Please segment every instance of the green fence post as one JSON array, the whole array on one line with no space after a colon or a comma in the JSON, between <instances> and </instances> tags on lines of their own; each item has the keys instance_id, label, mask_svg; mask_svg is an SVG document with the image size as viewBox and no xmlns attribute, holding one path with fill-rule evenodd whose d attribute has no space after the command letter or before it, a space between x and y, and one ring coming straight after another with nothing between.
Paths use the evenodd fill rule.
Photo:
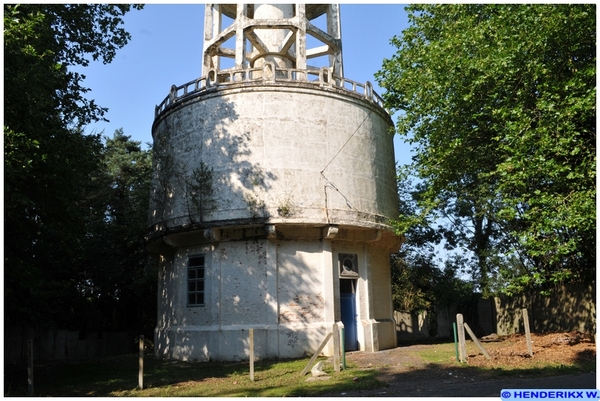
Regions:
<instances>
[{"instance_id":1,"label":"green fence post","mask_svg":"<svg viewBox=\"0 0 600 401\"><path fill-rule=\"evenodd\" d=\"M456 358L459 363L460 363L460 360L458 350L458 342L457 335L456 322L453 322L453 328L454 338L455 348Z\"/></svg>"}]
</instances>

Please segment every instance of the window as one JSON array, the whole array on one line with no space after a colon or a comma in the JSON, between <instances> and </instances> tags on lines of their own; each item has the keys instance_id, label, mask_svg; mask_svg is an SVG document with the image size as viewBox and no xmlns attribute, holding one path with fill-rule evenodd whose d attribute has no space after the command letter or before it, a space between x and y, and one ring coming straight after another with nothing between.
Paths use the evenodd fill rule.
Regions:
<instances>
[{"instance_id":1,"label":"window","mask_svg":"<svg viewBox=\"0 0 600 401\"><path fill-rule=\"evenodd\" d=\"M340 278L357 277L359 276L358 271L358 264L357 262L358 258L357 254L353 254L339 253L339 272Z\"/></svg>"},{"instance_id":2,"label":"window","mask_svg":"<svg viewBox=\"0 0 600 401\"><path fill-rule=\"evenodd\" d=\"M204 295L205 273L205 259L204 255L196 255L188 258L187 277L187 302L188 306L193 306L204 305Z\"/></svg>"}]
</instances>

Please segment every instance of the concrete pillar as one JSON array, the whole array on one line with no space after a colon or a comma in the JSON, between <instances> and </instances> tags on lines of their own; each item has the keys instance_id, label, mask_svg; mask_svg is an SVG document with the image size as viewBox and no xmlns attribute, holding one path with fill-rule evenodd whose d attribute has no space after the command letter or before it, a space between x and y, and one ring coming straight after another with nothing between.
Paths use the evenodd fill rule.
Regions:
<instances>
[{"instance_id":1,"label":"concrete pillar","mask_svg":"<svg viewBox=\"0 0 600 401\"><path fill-rule=\"evenodd\" d=\"M364 278L363 283L364 285L360 287L361 318L361 322L364 332L364 350L361 346L361 350L371 352L378 350L377 339L376 341L377 334L373 332L376 328L374 317L374 307L372 281L373 283L371 260L367 245L363 244L362 262L358 262L364 266L364 274L360 275Z\"/></svg>"},{"instance_id":2,"label":"concrete pillar","mask_svg":"<svg viewBox=\"0 0 600 401\"><path fill-rule=\"evenodd\" d=\"M266 243L267 287L267 296L266 300L267 306L267 314L266 318L267 332L267 355L279 355L279 340L278 327L279 305L277 297L278 291L278 282L277 243L276 238L267 238Z\"/></svg>"},{"instance_id":3,"label":"concrete pillar","mask_svg":"<svg viewBox=\"0 0 600 401\"><path fill-rule=\"evenodd\" d=\"M306 50L306 25L305 4L297 4L296 6L297 10L296 10L299 23L299 27L296 36L295 44L296 62L296 69L307 69Z\"/></svg>"},{"instance_id":4,"label":"concrete pillar","mask_svg":"<svg viewBox=\"0 0 600 401\"><path fill-rule=\"evenodd\" d=\"M280 47L284 42L289 30L285 29L255 29L254 33L261 41L265 47L266 54L262 55L255 61L254 66L259 67L263 66L265 62L269 61L274 63L277 68L288 68L293 67L292 61L286 58L268 53L277 53ZM254 20L262 19L273 20L288 19L293 17L294 12L294 8L293 4L254 4Z\"/></svg>"},{"instance_id":5,"label":"concrete pillar","mask_svg":"<svg viewBox=\"0 0 600 401\"><path fill-rule=\"evenodd\" d=\"M220 9L220 5L216 4L206 4L205 9L204 34L204 41L205 45L215 38L220 33L222 26L222 21ZM211 55L205 47L203 54L204 54L203 69L202 74L206 75L210 69L214 68L218 70L220 67L219 57L215 54Z\"/></svg>"},{"instance_id":6,"label":"concrete pillar","mask_svg":"<svg viewBox=\"0 0 600 401\"><path fill-rule=\"evenodd\" d=\"M332 252L331 241L326 239L322 241L323 251L322 250L323 275L323 285L325 293L324 294L325 304L324 319L326 323L333 323L337 320L336 317L335 287L336 287Z\"/></svg>"},{"instance_id":7,"label":"concrete pillar","mask_svg":"<svg viewBox=\"0 0 600 401\"><path fill-rule=\"evenodd\" d=\"M338 41L338 47L334 49L334 53L329 55L329 63L333 70L333 74L337 76L343 77L343 72L342 67L343 63L342 56L341 27L339 4L329 4L327 10L327 26L328 34Z\"/></svg>"},{"instance_id":8,"label":"concrete pillar","mask_svg":"<svg viewBox=\"0 0 600 401\"><path fill-rule=\"evenodd\" d=\"M235 60L236 68L244 68L246 60L246 46L245 48L246 41L243 30L244 23L246 19L247 13L247 4L237 4L236 15L236 37Z\"/></svg>"}]
</instances>

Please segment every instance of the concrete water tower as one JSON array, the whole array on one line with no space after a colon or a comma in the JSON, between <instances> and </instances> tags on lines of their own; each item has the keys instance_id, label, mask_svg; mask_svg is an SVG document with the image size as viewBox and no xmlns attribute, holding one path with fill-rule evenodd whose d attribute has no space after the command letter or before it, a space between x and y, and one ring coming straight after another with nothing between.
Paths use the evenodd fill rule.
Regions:
<instances>
[{"instance_id":1,"label":"concrete water tower","mask_svg":"<svg viewBox=\"0 0 600 401\"><path fill-rule=\"evenodd\" d=\"M149 250L159 255L158 320L155 335L156 355L184 360L236 360L248 358L248 329L254 329L254 347L257 358L291 358L314 353L334 325L345 328L347 350L375 351L397 346L391 295L389 254L399 249L401 239L388 223L398 212L391 119L369 83L360 83L344 78L339 6L320 4L249 5L211 4L205 5L203 76L180 86L173 86L168 96L157 106L153 127L154 177L149 224ZM331 355L334 349L329 343L324 352Z\"/></svg>"}]
</instances>

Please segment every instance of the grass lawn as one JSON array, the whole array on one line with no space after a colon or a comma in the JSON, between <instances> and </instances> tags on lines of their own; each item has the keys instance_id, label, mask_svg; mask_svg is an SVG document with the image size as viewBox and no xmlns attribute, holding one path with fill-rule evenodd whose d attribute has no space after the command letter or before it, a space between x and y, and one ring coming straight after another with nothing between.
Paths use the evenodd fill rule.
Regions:
<instances>
[{"instance_id":1,"label":"grass lawn","mask_svg":"<svg viewBox=\"0 0 600 401\"><path fill-rule=\"evenodd\" d=\"M312 375L299 376L310 359L290 360L265 360L255 362L255 381L250 381L249 362L184 362L159 359L147 354L144 363L144 390L138 389L138 354L133 354L77 363L54 363L34 366L34 396L105 396L180 397L187 396L224 397L268 397L332 395L359 390L381 389L386 385L377 379L385 375L402 374L402 380L413 382L445 370L470 377L490 379L512 377L542 377L596 371L595 345L589 341L571 345L557 345L556 340L561 334L551 334L544 336L536 336L533 357L523 355L524 344L520 337L511 337L500 343L488 343L484 346L493 358L487 361L473 343L467 343L468 363L457 363L454 343L430 344L426 346L399 347L396 353L384 353L371 360L360 354L354 362L348 361L346 369L336 373L330 363L326 363L324 371L329 374L327 380L308 380ZM27 396L27 368L5 365L4 396Z\"/></svg>"},{"instance_id":2,"label":"grass lawn","mask_svg":"<svg viewBox=\"0 0 600 401\"><path fill-rule=\"evenodd\" d=\"M138 390L138 355L127 355L88 362L35 366L34 383L35 396L124 396L161 397L194 396L215 397L219 396L234 397L252 396L258 397L310 396L326 393L363 389L377 388L381 385L377 380L377 370L360 370L350 365L339 373L335 373L331 365L325 364L324 371L330 375L328 380L306 381L312 375L299 376L310 359L283 361L255 361L255 382L250 381L249 362L222 363L214 362L209 363L168 361L146 356L144 363L144 390ZM5 372L4 396L22 396L27 394L27 373L25 368Z\"/></svg>"}]
</instances>

